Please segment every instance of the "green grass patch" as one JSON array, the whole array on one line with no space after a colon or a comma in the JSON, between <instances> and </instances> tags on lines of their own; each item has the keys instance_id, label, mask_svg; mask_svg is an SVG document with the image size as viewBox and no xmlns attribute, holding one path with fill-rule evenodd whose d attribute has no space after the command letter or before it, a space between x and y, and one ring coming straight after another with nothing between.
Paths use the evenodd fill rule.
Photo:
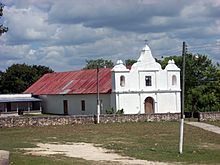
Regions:
<instances>
[{"instance_id":1,"label":"green grass patch","mask_svg":"<svg viewBox=\"0 0 220 165\"><path fill-rule=\"evenodd\" d=\"M213 133L185 124L184 135L184 148L182 156L178 154L179 134L179 122L140 122L138 123L123 123L103 124L77 125L55 126L39 127L17 128L8 128L0 129L0 149L9 150L11 153L11 164L65 164L97 164L92 161L88 161L75 158L68 158L60 155L58 156L49 156L45 157L25 155L22 151L16 148L36 147L35 143L40 143L57 142L63 143L70 142L84 142L93 143L106 148L115 150L115 152L140 159L155 161L172 162L197 163L197 164L206 163L204 164L214 163L216 164L220 162L220 135Z\"/></svg>"}]
</instances>

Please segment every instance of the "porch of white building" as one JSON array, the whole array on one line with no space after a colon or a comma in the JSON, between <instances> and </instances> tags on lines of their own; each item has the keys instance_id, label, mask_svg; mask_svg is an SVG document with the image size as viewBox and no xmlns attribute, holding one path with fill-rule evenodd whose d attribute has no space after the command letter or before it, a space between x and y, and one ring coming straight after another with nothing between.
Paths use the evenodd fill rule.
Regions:
<instances>
[{"instance_id":1,"label":"porch of white building","mask_svg":"<svg viewBox=\"0 0 220 165\"><path fill-rule=\"evenodd\" d=\"M33 97L31 94L1 94L0 97L0 116L20 115L21 115L24 113L41 113L42 109L41 99Z\"/></svg>"}]
</instances>

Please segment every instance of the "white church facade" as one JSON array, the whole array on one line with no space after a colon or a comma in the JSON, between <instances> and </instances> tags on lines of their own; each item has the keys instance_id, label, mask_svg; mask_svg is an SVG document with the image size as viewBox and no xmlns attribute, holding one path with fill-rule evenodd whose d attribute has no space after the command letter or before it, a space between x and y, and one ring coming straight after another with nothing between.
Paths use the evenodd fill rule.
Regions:
<instances>
[{"instance_id":1,"label":"white church facade","mask_svg":"<svg viewBox=\"0 0 220 165\"><path fill-rule=\"evenodd\" d=\"M31 93L39 96L42 100L42 111L45 113L59 114L74 115L93 115L97 113L97 93L99 93L101 104L101 114L105 114L106 109L113 108L115 111L123 109L124 113L127 114L175 113L180 113L181 104L180 95L181 90L180 87L180 69L175 64L174 60L169 61L165 69L161 68L160 64L156 62L151 53L150 49L147 44L142 50L137 62L132 65L128 70L121 60L118 60L116 64L113 68L103 68L98 71L95 69L66 72L48 73L41 78L25 91L24 93Z\"/></svg>"},{"instance_id":2,"label":"white church facade","mask_svg":"<svg viewBox=\"0 0 220 165\"><path fill-rule=\"evenodd\" d=\"M139 114L148 113L178 113L181 111L180 94L181 91L180 86L180 70L175 64L173 60L169 60L168 64L164 70L162 69L160 64L156 62L151 53L150 48L146 45L142 50L139 58L136 63L133 64L130 70L126 68L123 64L121 60L119 60L112 70L112 105L115 105L114 109L123 109L125 113L130 114L134 114L141 113Z\"/></svg>"}]
</instances>

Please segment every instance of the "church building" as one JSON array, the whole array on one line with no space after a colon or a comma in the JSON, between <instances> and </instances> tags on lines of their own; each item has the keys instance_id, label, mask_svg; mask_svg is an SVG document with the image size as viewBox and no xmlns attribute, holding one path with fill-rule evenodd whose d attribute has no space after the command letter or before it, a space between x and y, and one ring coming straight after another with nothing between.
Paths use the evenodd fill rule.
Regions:
<instances>
[{"instance_id":1,"label":"church building","mask_svg":"<svg viewBox=\"0 0 220 165\"><path fill-rule=\"evenodd\" d=\"M139 58L136 63L133 64L130 70L126 68L126 67L121 60L118 60L117 63L112 70L112 101L111 105L114 105L114 109L123 109L127 114L146 113L175 113L180 112L180 91L181 93L180 84L180 69L176 66L174 60L169 60L168 64L164 70L162 69L160 64L156 62L151 53L150 49L147 44L142 50Z\"/></svg>"},{"instance_id":2,"label":"church building","mask_svg":"<svg viewBox=\"0 0 220 165\"><path fill-rule=\"evenodd\" d=\"M122 61L118 60L116 64L112 69L108 68L75 71L50 73L46 74L25 91L24 93L31 93L38 96L42 100L42 109L43 113L77 115L93 115L97 113L97 96L99 95L101 106L101 114L105 114L107 109L112 108L116 111L123 109L124 113L127 114L175 113L179 113L181 108L180 91L181 93L180 84L180 69L176 66L174 61L170 60L164 70L162 69L160 64L156 62L152 55L150 48L146 45L141 51L140 56L135 64L133 64L130 69L126 68Z\"/></svg>"}]
</instances>

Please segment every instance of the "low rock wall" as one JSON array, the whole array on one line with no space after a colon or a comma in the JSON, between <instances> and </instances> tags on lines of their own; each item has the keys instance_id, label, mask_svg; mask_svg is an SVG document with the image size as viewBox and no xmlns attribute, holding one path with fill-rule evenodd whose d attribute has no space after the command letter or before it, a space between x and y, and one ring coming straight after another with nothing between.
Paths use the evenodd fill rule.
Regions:
<instances>
[{"instance_id":1,"label":"low rock wall","mask_svg":"<svg viewBox=\"0 0 220 165\"><path fill-rule=\"evenodd\" d=\"M220 120L220 112L199 112L199 121L215 121Z\"/></svg>"},{"instance_id":2,"label":"low rock wall","mask_svg":"<svg viewBox=\"0 0 220 165\"><path fill-rule=\"evenodd\" d=\"M22 127L37 126L59 125L63 125L84 124L90 124L95 123L97 122L97 118L94 114L94 116L82 115L84 116L44 116L32 117L28 116L1 117L0 120L0 128ZM113 123L118 122L116 123L129 122L150 121L177 121L179 118L179 114L174 114L171 113L167 114L153 114L149 115L145 114L123 115L100 115L100 123Z\"/></svg>"},{"instance_id":3,"label":"low rock wall","mask_svg":"<svg viewBox=\"0 0 220 165\"><path fill-rule=\"evenodd\" d=\"M92 124L97 122L97 117L92 115L83 115L81 116L37 116L39 117L33 116L34 117L26 116L18 116L10 117L12 116L4 117L0 117L0 128L21 127L39 126L58 125L63 125L84 124ZM145 114L113 115L100 115L100 123L115 123L132 122L136 122L163 121L178 121L180 117L180 113L168 113L164 114ZM207 120L211 121L220 120L220 112L200 112L199 115L199 120L202 121L207 121Z\"/></svg>"},{"instance_id":4,"label":"low rock wall","mask_svg":"<svg viewBox=\"0 0 220 165\"><path fill-rule=\"evenodd\" d=\"M166 114L137 114L119 115L101 115L100 118L100 122L103 123L113 123L118 122L116 123L129 122L137 122L154 121L178 121L180 116L180 114L178 113L168 113Z\"/></svg>"},{"instance_id":5,"label":"low rock wall","mask_svg":"<svg viewBox=\"0 0 220 165\"><path fill-rule=\"evenodd\" d=\"M34 117L16 116L12 117L1 117L0 120L0 128L20 127L39 126L59 125L75 124L79 124L94 123L94 117L92 116L49 116L41 117L43 116Z\"/></svg>"}]
</instances>

